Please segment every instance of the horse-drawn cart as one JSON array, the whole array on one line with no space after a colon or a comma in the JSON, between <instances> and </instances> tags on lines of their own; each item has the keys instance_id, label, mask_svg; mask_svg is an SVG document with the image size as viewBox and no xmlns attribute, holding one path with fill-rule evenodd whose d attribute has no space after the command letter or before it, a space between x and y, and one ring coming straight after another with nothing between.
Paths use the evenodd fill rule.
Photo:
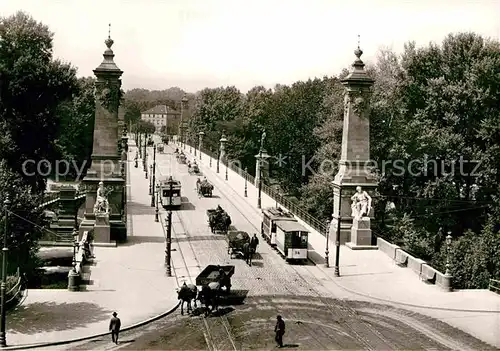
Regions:
<instances>
[{"instance_id":1,"label":"horse-drawn cart","mask_svg":"<svg viewBox=\"0 0 500 351\"><path fill-rule=\"evenodd\" d=\"M189 164L188 162L188 173L193 174L199 174L200 172L198 164L195 161L193 164Z\"/></svg>"},{"instance_id":2,"label":"horse-drawn cart","mask_svg":"<svg viewBox=\"0 0 500 351\"><path fill-rule=\"evenodd\" d=\"M231 284L231 278L235 271L235 266L231 265L220 266L218 265L208 265L196 278L196 285L204 287L205 286L209 286L210 283L219 283L220 287L225 287L227 293L230 294Z\"/></svg>"},{"instance_id":3,"label":"horse-drawn cart","mask_svg":"<svg viewBox=\"0 0 500 351\"><path fill-rule=\"evenodd\" d=\"M214 186L206 180L204 180L198 183L197 184L197 188L198 194L204 197L212 197L212 193L214 188Z\"/></svg>"},{"instance_id":4,"label":"horse-drawn cart","mask_svg":"<svg viewBox=\"0 0 500 351\"><path fill-rule=\"evenodd\" d=\"M208 222L211 232L215 234L217 230L224 233L227 233L229 228L231 224L231 219L227 212L223 210L219 205L216 209L207 209Z\"/></svg>"},{"instance_id":5,"label":"horse-drawn cart","mask_svg":"<svg viewBox=\"0 0 500 351\"><path fill-rule=\"evenodd\" d=\"M176 158L178 162L178 163L182 164L186 164L186 158L185 154L181 153L177 155Z\"/></svg>"},{"instance_id":6,"label":"horse-drawn cart","mask_svg":"<svg viewBox=\"0 0 500 351\"><path fill-rule=\"evenodd\" d=\"M239 255L243 257L245 256L245 251L249 249L250 238L249 234L243 231L231 231L227 234L228 250L228 254L233 255Z\"/></svg>"}]
</instances>

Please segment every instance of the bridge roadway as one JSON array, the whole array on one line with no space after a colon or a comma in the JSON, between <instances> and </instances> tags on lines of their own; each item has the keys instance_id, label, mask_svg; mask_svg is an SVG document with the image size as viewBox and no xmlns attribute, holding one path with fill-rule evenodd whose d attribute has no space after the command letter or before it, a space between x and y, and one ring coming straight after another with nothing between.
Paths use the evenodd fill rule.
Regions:
<instances>
[{"instance_id":1,"label":"bridge roadway","mask_svg":"<svg viewBox=\"0 0 500 351\"><path fill-rule=\"evenodd\" d=\"M211 171L206 157L202 165L202 173L215 185L214 198L199 198L194 188L197 176L188 174L186 166L177 163L171 147L167 147L165 153L157 154L157 176L167 176L171 174L182 183L183 207L173 214L173 239L172 250L173 270L178 284L192 281L207 264L231 264L237 267L232 280L234 296L222 310L222 316L207 318L174 315L138 330L124 333L123 344L116 347L109 345L107 338L100 338L74 346L71 349L211 349L215 350L238 349L266 349L274 345L272 328L276 314L282 314L287 322L286 345L301 349L356 349L379 350L410 349L444 349L483 350L491 347L457 329L410 309L405 309L378 303L343 289L331 276L333 272L311 262L306 265L289 265L271 248L262 240L257 250L258 255L251 268L240 259L231 259L227 252L227 245L224 236L211 234L207 223L206 210L221 205L231 216L234 228L252 233L258 232L260 225L260 213L223 179L225 168L221 165L221 178ZM363 279L362 275L354 276L353 264L360 270L372 266L367 275L382 277L384 273L389 274L395 269L386 261L376 262L382 258L378 252L360 252L367 261L363 266L358 258L356 263L346 249L342 251L346 258L341 268L345 273L344 279ZM319 254L311 251L312 256L317 260ZM319 238L312 235L312 241L317 243ZM161 209L161 217L165 218L165 211ZM134 226L134 231L141 230Z\"/></svg>"},{"instance_id":2,"label":"bridge roadway","mask_svg":"<svg viewBox=\"0 0 500 351\"><path fill-rule=\"evenodd\" d=\"M272 330L276 314L281 313L287 322L286 343L300 349L489 349L488 345L431 317L437 317L466 331L491 344L498 342L494 329L498 330L498 314L435 310L381 303L380 299L443 307L456 307L456 298L464 301L462 308L491 309L497 308L490 293L476 294L475 299L463 300L471 295L460 293L442 293L434 287L423 285L411 272L393 265L387 257L376 251L354 252L341 247L341 278L332 278L333 270L311 263L304 266L289 265L262 240L258 248L258 256L253 267L249 267L241 260L229 258L224 236L210 234L205 211L220 204L231 215L234 227L251 233L257 232L260 225L259 212L256 208L256 189L248 183L248 198L243 197L236 175L229 170L229 181L224 180L225 166L221 165L219 174L215 173L215 161L210 169L207 155L202 158L202 171L215 186L214 198L198 198L195 189L196 176L187 174L187 167L176 162L170 147L164 154L157 154L158 174L165 176L171 173L183 183L184 206L174 213L172 256L175 278L168 278L159 273L163 258L165 210L161 209L162 223L153 223L154 209L148 206L149 200L147 193L148 183L141 169L129 168L131 182L129 190L129 243L117 248L98 248L100 260L92 270L92 276L101 292L89 298L99 303L106 289L122 292L128 287L129 293L106 304L107 310L117 309L126 327L154 311L153 307L165 310L176 285L193 280L203 267L209 264L233 264L237 269L232 283L236 295L245 303L239 306L236 299L223 309L225 316L218 318L181 317L179 313L133 331L123 333L122 344L115 346L110 344L108 336L69 346L61 346L56 349L229 349L268 348L274 344ZM310 239L312 245L310 253L314 261L319 262L325 241L321 235L312 233ZM274 201L264 196L264 206L274 205ZM128 269L122 271L116 266L119 260L121 267L126 260ZM132 160L136 150L132 142L130 155ZM98 330L104 332L106 321L102 321ZM162 303L160 296L162 292L165 296ZM92 331L97 330L94 322Z\"/></svg>"}]
</instances>

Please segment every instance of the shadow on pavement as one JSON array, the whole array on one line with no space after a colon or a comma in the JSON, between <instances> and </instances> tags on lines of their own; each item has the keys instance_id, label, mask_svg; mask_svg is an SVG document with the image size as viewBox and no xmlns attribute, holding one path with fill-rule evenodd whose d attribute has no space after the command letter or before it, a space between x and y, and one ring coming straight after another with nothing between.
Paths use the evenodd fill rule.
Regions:
<instances>
[{"instance_id":1,"label":"shadow on pavement","mask_svg":"<svg viewBox=\"0 0 500 351\"><path fill-rule=\"evenodd\" d=\"M183 202L185 201L184 199L188 200L186 199L188 198L183 198L183 201L181 205L180 209L183 210L191 211L196 210L196 206L189 202Z\"/></svg>"},{"instance_id":2,"label":"shadow on pavement","mask_svg":"<svg viewBox=\"0 0 500 351\"><path fill-rule=\"evenodd\" d=\"M244 302L248 294L249 290L242 290L232 289L229 295L223 295L221 298L220 305L223 306L236 305L240 305L244 304Z\"/></svg>"},{"instance_id":3,"label":"shadow on pavement","mask_svg":"<svg viewBox=\"0 0 500 351\"><path fill-rule=\"evenodd\" d=\"M63 303L57 304L53 302L38 302L19 306L8 313L8 322L9 331L24 334L32 334L44 332L61 331L82 327L88 324L98 322L109 319L112 311L101 308L99 305L87 302L69 303Z\"/></svg>"},{"instance_id":4,"label":"shadow on pavement","mask_svg":"<svg viewBox=\"0 0 500 351\"><path fill-rule=\"evenodd\" d=\"M155 208L147 205L142 204L135 202L129 201L127 206L128 206L127 210L129 215L154 215Z\"/></svg>"},{"instance_id":5,"label":"shadow on pavement","mask_svg":"<svg viewBox=\"0 0 500 351\"><path fill-rule=\"evenodd\" d=\"M177 242L200 241L206 241L221 240L225 241L225 236L220 235L218 236L211 234L213 235L201 236L195 236L187 237L177 238Z\"/></svg>"},{"instance_id":6,"label":"shadow on pavement","mask_svg":"<svg viewBox=\"0 0 500 351\"><path fill-rule=\"evenodd\" d=\"M145 243L163 243L165 242L165 238L160 236L142 236L138 235L136 236L128 236L127 241L123 243L121 243L117 246L128 246Z\"/></svg>"},{"instance_id":7,"label":"shadow on pavement","mask_svg":"<svg viewBox=\"0 0 500 351\"><path fill-rule=\"evenodd\" d=\"M315 251L313 250L309 250L308 253L308 259L314 263L314 265L323 264L325 263L325 258Z\"/></svg>"}]
</instances>

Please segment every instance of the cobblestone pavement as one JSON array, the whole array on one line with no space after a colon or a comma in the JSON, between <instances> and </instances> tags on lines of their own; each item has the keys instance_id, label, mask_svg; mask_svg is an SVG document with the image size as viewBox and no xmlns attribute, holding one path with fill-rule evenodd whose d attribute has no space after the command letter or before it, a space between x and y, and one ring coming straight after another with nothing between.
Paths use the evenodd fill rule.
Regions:
<instances>
[{"instance_id":1,"label":"cobblestone pavement","mask_svg":"<svg viewBox=\"0 0 500 351\"><path fill-rule=\"evenodd\" d=\"M195 190L196 176L187 173L187 166L177 164L172 153L157 154L157 177L164 177L171 174L182 183L183 206L173 214L172 266L178 281L192 282L205 266L210 264L235 265L235 273L232 279L233 298L221 309L222 316L209 318L181 316L177 315L165 318L139 330L124 333L121 345L113 346L108 339L95 339L70 349L106 349L121 348L133 350L144 349L178 349L187 350L210 349L218 350L267 349L275 346L273 338L274 321L276 314L282 314L287 322L285 341L289 348L306 349L356 349L377 350L414 349L441 350L445 349L480 350L492 349L487 345L463 332L434 319L408 311L372 303L346 300L341 291L332 289L319 269L312 264L301 266L288 264L261 239L257 256L252 267L247 266L243 260L229 257L225 236L212 234L207 224L206 210L220 205L232 216L233 228L253 234L261 224L252 222L235 205L237 199L225 197L224 188L216 187L213 198L199 198ZM163 209L160 217L167 218Z\"/></svg>"},{"instance_id":2,"label":"cobblestone pavement","mask_svg":"<svg viewBox=\"0 0 500 351\"><path fill-rule=\"evenodd\" d=\"M276 347L273 330L276 314L280 312L286 323L286 332L284 338L285 349L310 350L485 350L495 349L441 322L425 316L384 305L297 296L267 296L263 297L248 297L242 306L221 307L221 313L225 313L231 340L227 336L226 331L220 327L220 318L216 317L203 318L195 314L191 316L177 314L147 326L143 330L123 333L119 346L112 345L109 338L101 338L70 349L75 350L117 349L130 350L255 350L270 349ZM205 327L205 321L208 325L208 333Z\"/></svg>"}]
</instances>

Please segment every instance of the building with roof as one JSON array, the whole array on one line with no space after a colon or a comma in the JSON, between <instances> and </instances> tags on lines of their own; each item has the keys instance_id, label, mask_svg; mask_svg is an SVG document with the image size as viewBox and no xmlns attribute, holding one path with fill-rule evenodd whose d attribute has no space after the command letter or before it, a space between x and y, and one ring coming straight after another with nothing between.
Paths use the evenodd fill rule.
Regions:
<instances>
[{"instance_id":1,"label":"building with roof","mask_svg":"<svg viewBox=\"0 0 500 351\"><path fill-rule=\"evenodd\" d=\"M141 119L152 123L156 127L156 132L160 131L162 127L166 126L167 132L169 134L176 134L179 124L181 113L170 107L166 105L158 105L150 109L141 113Z\"/></svg>"}]
</instances>

